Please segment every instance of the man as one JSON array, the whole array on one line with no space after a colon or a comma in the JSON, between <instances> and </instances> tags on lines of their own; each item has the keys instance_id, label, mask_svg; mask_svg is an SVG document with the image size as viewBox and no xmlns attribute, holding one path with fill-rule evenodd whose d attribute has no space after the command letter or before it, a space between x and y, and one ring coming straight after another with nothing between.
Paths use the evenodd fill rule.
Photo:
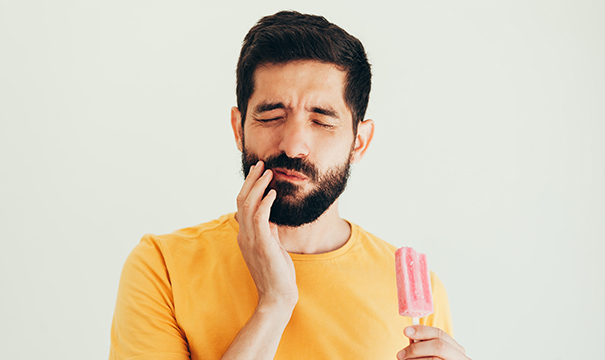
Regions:
<instances>
[{"instance_id":1,"label":"man","mask_svg":"<svg viewBox=\"0 0 605 360\"><path fill-rule=\"evenodd\" d=\"M462 348L450 337L451 323L445 290L437 277L432 273L435 313L421 320L422 325L410 326L411 320L398 315L394 268L394 247L339 217L338 198L346 186L350 165L362 159L372 139L374 127L372 120L363 120L369 97L371 72L362 44L342 29L320 17L290 12L281 12L261 19L248 33L243 44L237 68L237 107L232 108L231 123L246 178L237 199L237 213L226 215L214 221L161 236L145 236L129 257L123 270L112 328L111 359L374 359L439 357L445 359L467 359ZM419 341L410 345L402 333L405 327L405 336Z\"/></svg>"}]
</instances>

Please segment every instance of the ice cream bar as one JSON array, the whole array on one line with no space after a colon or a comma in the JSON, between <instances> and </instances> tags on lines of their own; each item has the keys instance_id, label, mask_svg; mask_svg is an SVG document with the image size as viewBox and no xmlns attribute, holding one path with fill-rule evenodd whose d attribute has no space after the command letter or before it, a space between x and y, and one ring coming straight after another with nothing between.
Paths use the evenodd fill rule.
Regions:
<instances>
[{"instance_id":1,"label":"ice cream bar","mask_svg":"<svg viewBox=\"0 0 605 360\"><path fill-rule=\"evenodd\" d=\"M433 313L433 304L430 277L428 266L425 254L418 253L413 249L409 247L404 247L397 249L395 254L396 264L396 274L400 315L414 318L414 323L418 323L416 319L427 316Z\"/></svg>"}]
</instances>

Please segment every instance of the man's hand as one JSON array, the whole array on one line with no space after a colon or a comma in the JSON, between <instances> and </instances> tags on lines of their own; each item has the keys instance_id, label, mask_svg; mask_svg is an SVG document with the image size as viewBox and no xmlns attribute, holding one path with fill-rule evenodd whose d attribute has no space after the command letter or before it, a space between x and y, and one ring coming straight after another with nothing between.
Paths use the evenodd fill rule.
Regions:
<instances>
[{"instance_id":1,"label":"man's hand","mask_svg":"<svg viewBox=\"0 0 605 360\"><path fill-rule=\"evenodd\" d=\"M264 171L264 164L259 161L250 171L237 198L238 210L236 216L239 226L238 240L239 247L258 291L259 301L254 314L240 331L223 356L221 360L246 359L269 360L274 358L283 332L289 321L298 299L298 291L293 263L289 255L282 246L279 239L277 226L269 222L270 209L276 197L276 190L271 190L263 200L263 195L272 178L271 170Z\"/></svg>"},{"instance_id":2,"label":"man's hand","mask_svg":"<svg viewBox=\"0 0 605 360\"><path fill-rule=\"evenodd\" d=\"M259 307L277 309L284 309L292 311L298 300L298 293L294 265L287 251L282 247L278 234L277 226L269 222L270 209L276 197L276 190L271 190L263 200L263 195L272 178L272 170L264 170L264 163L260 161L250 169L250 171L237 198L238 209L236 217L239 224L238 243L245 261L257 288L259 299Z\"/></svg>"},{"instance_id":3,"label":"man's hand","mask_svg":"<svg viewBox=\"0 0 605 360\"><path fill-rule=\"evenodd\" d=\"M406 359L432 359L455 360L471 360L466 356L464 348L457 343L452 337L442 330L434 327L419 325L415 325L404 328L404 334L411 340L416 340L397 354L397 359L401 360Z\"/></svg>"}]
</instances>

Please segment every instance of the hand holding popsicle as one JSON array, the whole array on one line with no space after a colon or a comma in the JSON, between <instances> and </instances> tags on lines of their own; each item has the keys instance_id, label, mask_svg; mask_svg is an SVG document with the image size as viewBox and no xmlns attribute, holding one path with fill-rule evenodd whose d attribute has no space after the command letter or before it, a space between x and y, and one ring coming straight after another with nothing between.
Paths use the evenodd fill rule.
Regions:
<instances>
[{"instance_id":1,"label":"hand holding popsicle","mask_svg":"<svg viewBox=\"0 0 605 360\"><path fill-rule=\"evenodd\" d=\"M447 360L471 360L466 356L465 349L461 346L449 335L444 331L438 328L421 325L405 327L404 334L415 341L401 351L397 355L397 359L401 360L406 359L435 359L435 358Z\"/></svg>"},{"instance_id":2,"label":"hand holding popsicle","mask_svg":"<svg viewBox=\"0 0 605 360\"><path fill-rule=\"evenodd\" d=\"M418 253L412 248L404 247L396 250L396 273L400 315L412 317L414 325L405 328L404 333L410 340L410 345L402 350L397 355L397 359L432 359L437 358L447 360L462 360L469 359L465 354L465 350L450 336L442 330L434 327L418 325L418 318L430 315L434 311L429 270L425 254Z\"/></svg>"}]
</instances>

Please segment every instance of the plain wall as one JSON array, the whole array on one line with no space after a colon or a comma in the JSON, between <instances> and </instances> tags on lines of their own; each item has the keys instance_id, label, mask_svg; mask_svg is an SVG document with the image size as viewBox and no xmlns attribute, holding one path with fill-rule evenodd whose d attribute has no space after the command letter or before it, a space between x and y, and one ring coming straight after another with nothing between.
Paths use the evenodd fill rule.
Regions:
<instances>
[{"instance_id":1,"label":"plain wall","mask_svg":"<svg viewBox=\"0 0 605 360\"><path fill-rule=\"evenodd\" d=\"M376 122L376 133L366 158L354 168L349 187L341 199L341 215L397 246L410 245L427 254L432 268L441 278L449 293L456 337L473 359L574 359L602 357L605 292L604 240L605 200L605 7L602 2L432 2L261 1L253 2L0 2L0 357L7 359L107 359L110 327L120 273L125 258L145 233L166 233L235 211L235 198L242 183L240 160L229 125L230 107L235 105L235 67L243 35L261 17L285 8L324 15L364 42L375 75L367 117Z\"/></svg>"}]
</instances>

